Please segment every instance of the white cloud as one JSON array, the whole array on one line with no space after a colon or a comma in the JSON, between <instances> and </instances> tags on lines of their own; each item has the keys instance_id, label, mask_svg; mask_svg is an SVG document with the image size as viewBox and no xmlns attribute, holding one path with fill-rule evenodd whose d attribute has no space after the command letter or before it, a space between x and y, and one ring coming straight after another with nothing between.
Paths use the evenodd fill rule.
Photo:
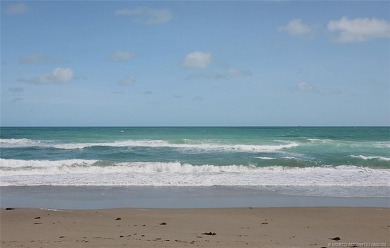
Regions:
<instances>
[{"instance_id":1,"label":"white cloud","mask_svg":"<svg viewBox=\"0 0 390 248\"><path fill-rule=\"evenodd\" d=\"M187 77L187 79L214 79L214 80L238 78L250 76L253 74L249 71L247 71L234 68L228 68L226 71L222 72L213 72L211 71L198 73L192 74Z\"/></svg>"},{"instance_id":2,"label":"white cloud","mask_svg":"<svg viewBox=\"0 0 390 248\"><path fill-rule=\"evenodd\" d=\"M339 20L333 20L329 21L327 26L329 31L338 33L338 35L335 39L336 42L344 43L355 42L361 42L378 38L390 38L390 22L381 19L371 18L363 18L349 19L344 17Z\"/></svg>"},{"instance_id":3,"label":"white cloud","mask_svg":"<svg viewBox=\"0 0 390 248\"><path fill-rule=\"evenodd\" d=\"M205 99L201 96L195 96L195 98L194 96L192 100L196 102L200 102L204 100Z\"/></svg>"},{"instance_id":4,"label":"white cloud","mask_svg":"<svg viewBox=\"0 0 390 248\"><path fill-rule=\"evenodd\" d=\"M48 57L40 53L35 53L31 54L25 55L19 58L19 64L31 65L42 64L58 64L67 62L65 60L60 58Z\"/></svg>"},{"instance_id":5,"label":"white cloud","mask_svg":"<svg viewBox=\"0 0 390 248\"><path fill-rule=\"evenodd\" d=\"M9 91L13 92L14 93L20 93L24 91L24 88L20 87L11 87L10 89L9 87Z\"/></svg>"},{"instance_id":6,"label":"white cloud","mask_svg":"<svg viewBox=\"0 0 390 248\"><path fill-rule=\"evenodd\" d=\"M38 64L43 62L44 60L44 56L42 54L36 53L35 54L31 54L23 56L20 58L19 59L19 63L22 64Z\"/></svg>"},{"instance_id":7,"label":"white cloud","mask_svg":"<svg viewBox=\"0 0 390 248\"><path fill-rule=\"evenodd\" d=\"M7 5L5 9L5 13L9 15L18 15L26 13L28 10L28 6L26 4L22 3L18 3L14 4L11 4Z\"/></svg>"},{"instance_id":8,"label":"white cloud","mask_svg":"<svg viewBox=\"0 0 390 248\"><path fill-rule=\"evenodd\" d=\"M339 89L331 88L318 88L305 81L301 81L295 86L296 90L307 93L322 94L328 95L333 94L339 94L340 92L340 90Z\"/></svg>"},{"instance_id":9,"label":"white cloud","mask_svg":"<svg viewBox=\"0 0 390 248\"><path fill-rule=\"evenodd\" d=\"M286 32L290 34L290 35L299 36L307 36L313 33L314 32L314 28L304 23L303 22L301 19L292 19L287 25L279 27L278 30L282 32Z\"/></svg>"},{"instance_id":10,"label":"white cloud","mask_svg":"<svg viewBox=\"0 0 390 248\"><path fill-rule=\"evenodd\" d=\"M123 79L119 80L117 84L119 85L126 86L130 85L136 82L136 78L134 76L130 76L128 77L127 77Z\"/></svg>"},{"instance_id":11,"label":"white cloud","mask_svg":"<svg viewBox=\"0 0 390 248\"><path fill-rule=\"evenodd\" d=\"M112 93L116 95L123 95L126 93L123 91L113 91Z\"/></svg>"},{"instance_id":12,"label":"white cloud","mask_svg":"<svg viewBox=\"0 0 390 248\"><path fill-rule=\"evenodd\" d=\"M296 87L299 91L308 92L315 92L317 91L313 86L308 83L304 81L302 81L298 83Z\"/></svg>"},{"instance_id":13,"label":"white cloud","mask_svg":"<svg viewBox=\"0 0 390 248\"><path fill-rule=\"evenodd\" d=\"M227 78L231 78L242 77L250 76L253 74L249 71L246 71L234 68L229 68L226 73L227 74L225 74Z\"/></svg>"},{"instance_id":14,"label":"white cloud","mask_svg":"<svg viewBox=\"0 0 390 248\"><path fill-rule=\"evenodd\" d=\"M172 18L173 17L171 11L166 9L155 9L144 7L137 7L139 8L129 9L125 8L116 11L115 14L118 15L134 17L136 21L145 24L157 24L169 22Z\"/></svg>"},{"instance_id":15,"label":"white cloud","mask_svg":"<svg viewBox=\"0 0 390 248\"><path fill-rule=\"evenodd\" d=\"M20 102L18 101L22 101L25 99L21 97L17 97L15 98L14 98L10 101L13 103Z\"/></svg>"},{"instance_id":16,"label":"white cloud","mask_svg":"<svg viewBox=\"0 0 390 248\"><path fill-rule=\"evenodd\" d=\"M107 60L114 62L123 62L127 61L136 57L136 54L132 52L121 51L117 51L119 52L116 52L107 56Z\"/></svg>"},{"instance_id":17,"label":"white cloud","mask_svg":"<svg viewBox=\"0 0 390 248\"><path fill-rule=\"evenodd\" d=\"M203 68L207 66L211 63L212 59L212 57L211 53L207 53L199 51L194 51L196 52L189 53L184 59L182 63L182 65L188 67Z\"/></svg>"},{"instance_id":18,"label":"white cloud","mask_svg":"<svg viewBox=\"0 0 390 248\"><path fill-rule=\"evenodd\" d=\"M44 74L34 78L28 79L20 79L20 81L36 84L57 84L66 83L72 80L73 78L73 70L70 68L55 68L52 72Z\"/></svg>"}]
</instances>

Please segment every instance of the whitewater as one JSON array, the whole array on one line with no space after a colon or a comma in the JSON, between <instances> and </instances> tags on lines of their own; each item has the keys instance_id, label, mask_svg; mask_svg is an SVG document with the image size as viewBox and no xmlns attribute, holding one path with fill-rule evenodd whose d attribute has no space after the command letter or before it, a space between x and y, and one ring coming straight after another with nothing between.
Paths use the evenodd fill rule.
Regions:
<instances>
[{"instance_id":1,"label":"whitewater","mask_svg":"<svg viewBox=\"0 0 390 248\"><path fill-rule=\"evenodd\" d=\"M264 187L274 190L299 188L299 194L333 195L338 191L344 196L372 196L387 197L389 193L390 163L390 143L388 127L373 127L313 128L291 127L270 128L240 127L242 128L222 127L139 128L134 127L69 128L2 128L1 129L0 150L0 187L21 186L100 186L123 187L142 186L169 187L211 187L218 186L241 187Z\"/></svg>"}]
</instances>

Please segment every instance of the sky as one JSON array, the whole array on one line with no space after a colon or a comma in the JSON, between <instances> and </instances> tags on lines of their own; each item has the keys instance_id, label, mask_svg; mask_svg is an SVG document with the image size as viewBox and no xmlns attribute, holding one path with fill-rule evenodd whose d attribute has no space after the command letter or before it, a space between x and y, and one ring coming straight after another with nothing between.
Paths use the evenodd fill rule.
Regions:
<instances>
[{"instance_id":1,"label":"sky","mask_svg":"<svg viewBox=\"0 0 390 248\"><path fill-rule=\"evenodd\" d=\"M354 126L390 126L390 1L163 1L1 1L1 126Z\"/></svg>"}]
</instances>

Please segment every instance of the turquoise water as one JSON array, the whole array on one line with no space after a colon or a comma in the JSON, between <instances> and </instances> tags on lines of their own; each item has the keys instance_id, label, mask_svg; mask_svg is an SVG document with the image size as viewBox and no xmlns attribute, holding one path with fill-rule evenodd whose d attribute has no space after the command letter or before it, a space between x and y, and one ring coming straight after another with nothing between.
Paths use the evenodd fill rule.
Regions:
<instances>
[{"instance_id":1,"label":"turquoise water","mask_svg":"<svg viewBox=\"0 0 390 248\"><path fill-rule=\"evenodd\" d=\"M1 150L0 163L1 179L0 186L34 186L38 185L89 186L205 186L220 185L224 186L301 187L309 186L328 187L388 187L390 175L390 127L384 127L78 127L20 128L2 127L0 144Z\"/></svg>"}]
</instances>

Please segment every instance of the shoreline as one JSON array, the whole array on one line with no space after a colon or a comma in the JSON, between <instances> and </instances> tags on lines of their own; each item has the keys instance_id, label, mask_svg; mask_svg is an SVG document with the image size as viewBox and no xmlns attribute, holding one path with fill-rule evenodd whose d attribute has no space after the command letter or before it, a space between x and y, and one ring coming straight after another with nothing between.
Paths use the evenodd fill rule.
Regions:
<instances>
[{"instance_id":1,"label":"shoreline","mask_svg":"<svg viewBox=\"0 0 390 248\"><path fill-rule=\"evenodd\" d=\"M115 187L89 186L85 187L65 186L8 186L0 188L1 201L0 208L5 208L9 207L16 208L71 209L101 209L124 208L218 208L241 208L252 207L256 208L273 207L379 207L390 208L390 197L358 197L354 196L346 197L303 195L309 191L313 192L314 187L299 188L291 189L291 187L281 188L235 187L216 186L210 187L151 187L147 186ZM337 189L337 193L344 189Z\"/></svg>"},{"instance_id":2,"label":"shoreline","mask_svg":"<svg viewBox=\"0 0 390 248\"><path fill-rule=\"evenodd\" d=\"M0 210L1 218L1 246L7 248L26 246L31 248L38 247L151 247L272 247L357 247L369 244L372 247L382 247L390 245L390 208L326 208L322 207L302 208L287 208L224 208L182 209L159 209L129 208L91 210L70 210L58 211L38 209L22 209Z\"/></svg>"}]
</instances>

